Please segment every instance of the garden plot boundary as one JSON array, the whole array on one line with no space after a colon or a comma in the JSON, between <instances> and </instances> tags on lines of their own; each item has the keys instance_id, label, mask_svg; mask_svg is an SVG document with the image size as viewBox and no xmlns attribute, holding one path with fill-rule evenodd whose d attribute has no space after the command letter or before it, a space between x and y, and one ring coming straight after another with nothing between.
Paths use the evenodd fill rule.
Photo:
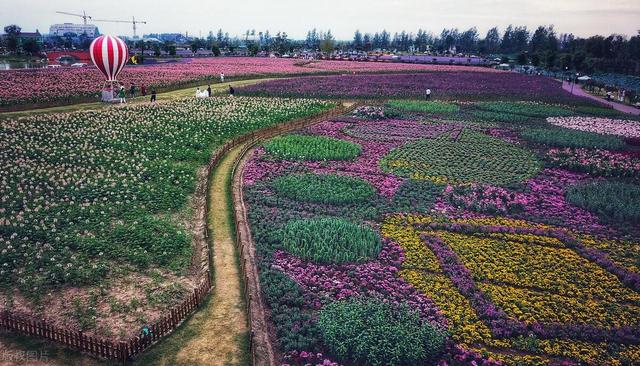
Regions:
<instances>
[{"instance_id":1,"label":"garden plot boundary","mask_svg":"<svg viewBox=\"0 0 640 366\"><path fill-rule=\"evenodd\" d=\"M273 337L273 326L270 321L262 295L260 285L255 246L251 233L247 215L247 208L244 203L242 175L248 154L257 144L265 139L293 130L309 126L346 113L356 108L362 103L354 103L347 107L341 102L340 106L307 119L277 127L276 129L257 134L253 134L253 138L248 140L235 163L232 172L232 196L236 237L236 243L239 254L241 270L243 276L247 315L249 321L250 339L250 350L253 366L273 366L277 365L275 341Z\"/></svg>"},{"instance_id":2,"label":"garden plot boundary","mask_svg":"<svg viewBox=\"0 0 640 366\"><path fill-rule=\"evenodd\" d=\"M344 113L351 108L345 108L341 102L338 106L318 114L293 121L285 122L257 131L233 138L217 149L210 159L209 164L201 169L196 187L196 204L194 236L194 244L196 248L196 257L201 252L199 269L197 259L192 265L201 275L201 282L184 301L171 309L157 321L146 328L137 336L125 341L119 341L89 336L80 331L72 330L50 324L47 320L15 312L5 311L0 312L0 330L12 331L36 338L49 340L71 349L102 359L119 362L125 364L170 334L192 315L206 299L212 288L210 233L206 222L208 215L208 189L211 183L211 173L231 149L238 146L245 145L234 164L233 173L245 153L258 142L285 132L307 126ZM256 341L255 333L266 333L266 327L257 324L265 324L264 319L254 326L256 314L263 313L262 302L258 303L252 299L260 299L257 269L253 260L254 252L248 253L242 247L247 247L237 240L241 261L241 268L245 285L245 296L247 303L247 314L251 328L250 343L252 358L256 360L256 349L265 349L264 342ZM234 218L236 234L243 228L249 230L245 220L238 221L238 211ZM250 278L247 274L247 259L251 263ZM248 237L243 232L236 237L243 240ZM237 199L234 193L234 208ZM254 362L254 365L266 365ZM266 349L272 349L269 344Z\"/></svg>"}]
</instances>

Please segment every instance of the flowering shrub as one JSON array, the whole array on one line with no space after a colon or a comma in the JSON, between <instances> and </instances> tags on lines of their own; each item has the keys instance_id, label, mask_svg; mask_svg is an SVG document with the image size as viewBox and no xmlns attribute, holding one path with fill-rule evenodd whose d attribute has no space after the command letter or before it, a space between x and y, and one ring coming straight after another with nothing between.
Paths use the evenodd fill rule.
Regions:
<instances>
[{"instance_id":1,"label":"flowering shrub","mask_svg":"<svg viewBox=\"0 0 640 366\"><path fill-rule=\"evenodd\" d=\"M182 273L188 266L191 255L191 241L186 229L165 217L184 208L195 186L196 170L207 162L212 150L233 136L326 109L327 103L310 100L261 99L241 98L211 98L206 100L179 101L155 106L139 106L63 114L42 115L0 122L0 162L2 166L0 195L2 202L0 221L0 285L11 288L18 287L26 294L34 295L52 287L68 284L73 285L94 284L110 272L114 260L142 269L153 266Z\"/></svg>"},{"instance_id":2,"label":"flowering shrub","mask_svg":"<svg viewBox=\"0 0 640 366\"><path fill-rule=\"evenodd\" d=\"M537 174L541 167L534 154L517 146L469 129L464 129L457 139L442 135L432 140L420 140L412 142L394 150L383 158L381 164L384 170L396 174L418 180L429 180L439 183L466 183L475 182L502 185L515 183Z\"/></svg>"},{"instance_id":3,"label":"flowering shrub","mask_svg":"<svg viewBox=\"0 0 640 366\"><path fill-rule=\"evenodd\" d=\"M512 213L524 210L524 202L517 200L516 194L503 188L480 184L473 183L469 185L461 185L453 186L449 185L444 189L445 196L453 205L479 212L494 214L499 214Z\"/></svg>"},{"instance_id":4,"label":"flowering shrub","mask_svg":"<svg viewBox=\"0 0 640 366\"><path fill-rule=\"evenodd\" d=\"M406 304L392 305L376 300L363 300L349 300L332 303L319 312L318 325L323 336L323 340L332 354L336 355L337 359L354 365L406 365L435 364L444 350L446 333L429 323L421 320L419 314L409 308Z\"/></svg>"},{"instance_id":5,"label":"flowering shrub","mask_svg":"<svg viewBox=\"0 0 640 366\"><path fill-rule=\"evenodd\" d=\"M595 182L593 183L572 186L567 191L567 200L573 204L577 205L597 214L604 220L608 220L625 222L636 225L640 223L640 186L636 185L617 182Z\"/></svg>"},{"instance_id":6,"label":"flowering shrub","mask_svg":"<svg viewBox=\"0 0 640 366\"><path fill-rule=\"evenodd\" d=\"M592 132L600 134L608 134L632 138L640 138L640 122L638 121L605 118L585 117L550 117L546 120L551 124L571 129Z\"/></svg>"},{"instance_id":7,"label":"flowering shrub","mask_svg":"<svg viewBox=\"0 0 640 366\"><path fill-rule=\"evenodd\" d=\"M353 111L353 115L373 120L384 119L386 118L385 111L382 107L366 106L362 106L357 108Z\"/></svg>"},{"instance_id":8,"label":"flowering shrub","mask_svg":"<svg viewBox=\"0 0 640 366\"><path fill-rule=\"evenodd\" d=\"M565 149L550 149L546 155L547 159L553 164L557 166L598 176L611 177L629 177L636 178L640 177L640 158L636 158L627 154L612 152L605 150L592 150L580 148L577 149L567 148Z\"/></svg>"},{"instance_id":9,"label":"flowering shrub","mask_svg":"<svg viewBox=\"0 0 640 366\"><path fill-rule=\"evenodd\" d=\"M302 201L314 202L332 204L340 204L360 202L364 201L371 197L375 194L375 190L371 184L362 179L332 174L296 174L277 178L273 183L275 190L279 193L291 198Z\"/></svg>"},{"instance_id":10,"label":"flowering shrub","mask_svg":"<svg viewBox=\"0 0 640 366\"><path fill-rule=\"evenodd\" d=\"M276 158L286 160L352 160L361 153L361 146L350 142L327 137L296 135L290 135L273 138L264 144L264 149Z\"/></svg>"}]
</instances>

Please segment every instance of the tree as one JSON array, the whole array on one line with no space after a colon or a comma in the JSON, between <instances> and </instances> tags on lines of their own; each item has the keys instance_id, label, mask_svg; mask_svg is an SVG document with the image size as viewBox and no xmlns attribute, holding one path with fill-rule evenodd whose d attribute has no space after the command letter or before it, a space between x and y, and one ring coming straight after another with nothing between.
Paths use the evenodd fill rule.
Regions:
<instances>
[{"instance_id":1,"label":"tree","mask_svg":"<svg viewBox=\"0 0 640 366\"><path fill-rule=\"evenodd\" d=\"M161 50L159 45L156 44L153 46L154 52L155 57L160 57L161 55Z\"/></svg>"},{"instance_id":2,"label":"tree","mask_svg":"<svg viewBox=\"0 0 640 366\"><path fill-rule=\"evenodd\" d=\"M221 52L219 47L218 46L216 42L214 42L211 49L215 57L216 57L220 56Z\"/></svg>"},{"instance_id":3,"label":"tree","mask_svg":"<svg viewBox=\"0 0 640 366\"><path fill-rule=\"evenodd\" d=\"M539 26L534 33L531 39L530 44L530 51L535 53L536 52L540 52L548 50L549 40L549 34L547 28L543 26Z\"/></svg>"},{"instance_id":4,"label":"tree","mask_svg":"<svg viewBox=\"0 0 640 366\"><path fill-rule=\"evenodd\" d=\"M507 53L513 52L514 42L513 26L510 24L505 30L505 31L503 35L500 49L502 52Z\"/></svg>"},{"instance_id":5,"label":"tree","mask_svg":"<svg viewBox=\"0 0 640 366\"><path fill-rule=\"evenodd\" d=\"M11 52L18 52L19 39L19 35L21 32L21 27L14 24L10 25L4 27L4 31L6 34L6 45L7 49Z\"/></svg>"},{"instance_id":6,"label":"tree","mask_svg":"<svg viewBox=\"0 0 640 366\"><path fill-rule=\"evenodd\" d=\"M370 34L369 33L365 33L363 39L363 49L366 51L370 51L372 48L372 38Z\"/></svg>"},{"instance_id":7,"label":"tree","mask_svg":"<svg viewBox=\"0 0 640 366\"><path fill-rule=\"evenodd\" d=\"M477 50L478 36L478 32L476 27L472 27L466 31L461 34L459 40L459 46L463 51L471 53Z\"/></svg>"},{"instance_id":8,"label":"tree","mask_svg":"<svg viewBox=\"0 0 640 366\"><path fill-rule=\"evenodd\" d=\"M332 35L330 30L325 33L321 42L320 43L320 47L321 51L326 53L330 53L334 50L335 46L335 41Z\"/></svg>"},{"instance_id":9,"label":"tree","mask_svg":"<svg viewBox=\"0 0 640 366\"><path fill-rule=\"evenodd\" d=\"M527 64L528 58L528 57L527 53L523 52L521 52L517 57L517 62L519 65L523 65Z\"/></svg>"},{"instance_id":10,"label":"tree","mask_svg":"<svg viewBox=\"0 0 640 366\"><path fill-rule=\"evenodd\" d=\"M357 50L362 50L363 48L363 37L360 31L358 30L356 30L354 36L353 44L353 48Z\"/></svg>"},{"instance_id":11,"label":"tree","mask_svg":"<svg viewBox=\"0 0 640 366\"><path fill-rule=\"evenodd\" d=\"M497 27L492 27L494 28L489 29L485 38L485 44L486 52L489 53L494 53L498 51L500 47L500 38L499 34L498 29Z\"/></svg>"},{"instance_id":12,"label":"tree","mask_svg":"<svg viewBox=\"0 0 640 366\"><path fill-rule=\"evenodd\" d=\"M257 55L260 50L260 47L258 43L253 41L248 41L247 43L246 41L248 51L250 55L254 56Z\"/></svg>"},{"instance_id":13,"label":"tree","mask_svg":"<svg viewBox=\"0 0 640 366\"><path fill-rule=\"evenodd\" d=\"M35 55L39 53L41 49L39 42L34 39L28 39L23 42L22 47L24 51L25 52L30 55Z\"/></svg>"},{"instance_id":14,"label":"tree","mask_svg":"<svg viewBox=\"0 0 640 366\"><path fill-rule=\"evenodd\" d=\"M540 65L541 59L539 54L538 53L534 53L536 54L531 55L531 64L536 67L537 67Z\"/></svg>"}]
</instances>

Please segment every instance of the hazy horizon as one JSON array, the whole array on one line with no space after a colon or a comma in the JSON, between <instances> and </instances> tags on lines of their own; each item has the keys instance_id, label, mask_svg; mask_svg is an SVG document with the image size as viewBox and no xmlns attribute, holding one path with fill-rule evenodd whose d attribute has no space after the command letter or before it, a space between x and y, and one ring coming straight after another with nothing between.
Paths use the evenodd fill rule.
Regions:
<instances>
[{"instance_id":1,"label":"hazy horizon","mask_svg":"<svg viewBox=\"0 0 640 366\"><path fill-rule=\"evenodd\" d=\"M272 35L283 30L293 39L304 39L309 29L331 30L337 40L351 40L356 29L364 33L371 33L385 29L391 33L405 31L414 33L420 28L438 35L443 28L456 28L463 30L476 26L482 38L492 26L497 26L501 32L510 24L525 25L532 31L539 25L554 25L557 33L572 33L577 36L585 37L598 34L606 36L615 33L634 36L640 28L640 0L601 1L589 0L564 0L551 3L541 0L477 0L471 6L467 0L356 0L348 1L326 0L321 3L296 0L264 1L255 0L229 1L219 4L188 0L177 2L165 0L142 0L134 2L116 1L107 2L68 0L23 0L9 4L7 0L0 0L4 11L0 12L0 23L3 27L9 24L17 24L26 32L38 30L42 33L48 33L50 24L65 23L83 23L81 18L54 13L58 11L80 13L84 10L95 19L118 19L127 20L134 16L149 23L138 25L138 35L153 33L189 33L189 35L206 37L210 30L214 32L221 28L233 36L244 34L247 29L259 31L269 30ZM102 33L132 36L132 26L127 24L95 22Z\"/></svg>"}]
</instances>

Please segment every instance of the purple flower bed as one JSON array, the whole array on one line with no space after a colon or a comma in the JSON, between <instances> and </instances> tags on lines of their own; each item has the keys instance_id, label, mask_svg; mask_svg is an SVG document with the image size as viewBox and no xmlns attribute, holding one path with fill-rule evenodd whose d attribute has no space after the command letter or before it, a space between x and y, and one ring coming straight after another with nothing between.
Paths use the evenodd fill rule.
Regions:
<instances>
[{"instance_id":1,"label":"purple flower bed","mask_svg":"<svg viewBox=\"0 0 640 366\"><path fill-rule=\"evenodd\" d=\"M344 98L423 98L426 89L430 88L433 92L432 96L437 99L470 99L474 100L497 99L563 102L578 104L590 104L591 102L583 98L576 97L563 90L561 84L550 78L512 73L477 73L460 71L462 72L447 72L412 74L358 75L339 75L316 77L304 77L269 81L244 87L238 89L238 94L251 95L302 96L309 97Z\"/></svg>"},{"instance_id":2,"label":"purple flower bed","mask_svg":"<svg viewBox=\"0 0 640 366\"><path fill-rule=\"evenodd\" d=\"M445 328L447 323L445 318L434 303L397 275L404 257L399 246L387 240L377 260L362 264L322 265L304 261L285 252L281 251L274 252L274 261L272 267L284 272L301 286L309 296L306 300L312 308L318 309L327 303L352 297L359 297L364 296L376 298L395 304L404 302L419 310L420 314L426 319Z\"/></svg>"}]
</instances>

